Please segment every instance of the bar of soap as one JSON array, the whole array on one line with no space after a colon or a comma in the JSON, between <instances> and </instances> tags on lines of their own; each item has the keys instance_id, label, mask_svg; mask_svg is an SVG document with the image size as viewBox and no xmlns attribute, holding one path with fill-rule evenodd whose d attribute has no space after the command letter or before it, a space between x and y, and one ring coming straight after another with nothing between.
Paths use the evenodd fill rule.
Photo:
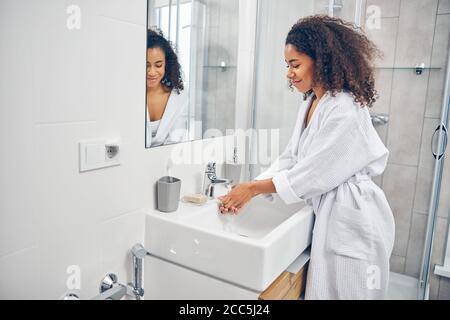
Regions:
<instances>
[{"instance_id":1,"label":"bar of soap","mask_svg":"<svg viewBox=\"0 0 450 320\"><path fill-rule=\"evenodd\" d=\"M205 195L199 194L187 194L189 195L185 195L183 198L184 201L187 202L198 204L203 204L207 202L207 198Z\"/></svg>"}]
</instances>

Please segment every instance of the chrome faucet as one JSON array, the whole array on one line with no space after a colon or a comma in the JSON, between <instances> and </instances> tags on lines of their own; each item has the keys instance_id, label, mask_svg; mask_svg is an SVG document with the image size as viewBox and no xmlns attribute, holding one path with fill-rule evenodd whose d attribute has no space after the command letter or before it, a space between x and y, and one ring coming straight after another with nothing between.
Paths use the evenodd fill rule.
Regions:
<instances>
[{"instance_id":1,"label":"chrome faucet","mask_svg":"<svg viewBox=\"0 0 450 320\"><path fill-rule=\"evenodd\" d=\"M211 162L213 163L208 163L205 172L203 182L203 189L204 193L209 199L213 199L214 197L215 186L220 184L222 185L226 185L227 187L233 182L230 179L218 178L216 174L216 163Z\"/></svg>"},{"instance_id":2,"label":"chrome faucet","mask_svg":"<svg viewBox=\"0 0 450 320\"><path fill-rule=\"evenodd\" d=\"M126 296L127 292L127 286L123 284L118 282L118 278L116 274L112 273L108 273L101 282L99 290L101 293L90 300L119 300Z\"/></svg>"},{"instance_id":3,"label":"chrome faucet","mask_svg":"<svg viewBox=\"0 0 450 320\"><path fill-rule=\"evenodd\" d=\"M143 261L146 255L150 253L139 243L133 246L131 250L132 260L132 282L127 285L118 282L118 278L116 274L112 273L108 273L101 281L99 291L99 295L95 296L92 300L119 300L125 297L130 297L140 301L144 297L143 280ZM69 292L60 298L63 300L80 300L79 296L73 292Z\"/></svg>"}]
</instances>

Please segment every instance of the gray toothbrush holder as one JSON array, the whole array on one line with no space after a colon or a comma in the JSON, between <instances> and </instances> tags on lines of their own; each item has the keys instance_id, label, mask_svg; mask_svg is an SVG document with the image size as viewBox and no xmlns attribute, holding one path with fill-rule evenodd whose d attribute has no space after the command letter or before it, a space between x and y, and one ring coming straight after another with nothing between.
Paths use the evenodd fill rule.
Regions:
<instances>
[{"instance_id":1,"label":"gray toothbrush holder","mask_svg":"<svg viewBox=\"0 0 450 320\"><path fill-rule=\"evenodd\" d=\"M173 212L177 210L179 205L180 198L181 180L174 177L167 176L159 179L157 183L157 206L159 211L164 212Z\"/></svg>"}]
</instances>

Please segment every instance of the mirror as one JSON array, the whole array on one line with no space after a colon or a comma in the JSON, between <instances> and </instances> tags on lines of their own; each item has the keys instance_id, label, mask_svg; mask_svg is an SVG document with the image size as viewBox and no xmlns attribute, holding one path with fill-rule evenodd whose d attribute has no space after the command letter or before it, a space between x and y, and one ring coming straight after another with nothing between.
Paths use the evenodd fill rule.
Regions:
<instances>
[{"instance_id":1,"label":"mirror","mask_svg":"<svg viewBox=\"0 0 450 320\"><path fill-rule=\"evenodd\" d=\"M146 141L147 148L196 140L218 136L218 131L225 136L226 130L235 128L235 111L237 72L239 0L148 0L147 50Z\"/></svg>"}]
</instances>

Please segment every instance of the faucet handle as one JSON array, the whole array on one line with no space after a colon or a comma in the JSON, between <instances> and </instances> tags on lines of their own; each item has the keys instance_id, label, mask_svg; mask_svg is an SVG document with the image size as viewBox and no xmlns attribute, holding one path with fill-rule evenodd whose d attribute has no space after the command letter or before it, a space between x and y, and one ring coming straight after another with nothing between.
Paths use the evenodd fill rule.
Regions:
<instances>
[{"instance_id":1,"label":"faucet handle","mask_svg":"<svg viewBox=\"0 0 450 320\"><path fill-rule=\"evenodd\" d=\"M209 180L210 181L214 181L217 179L216 172L216 163L214 162L210 162L209 164L208 162L205 173L205 176L204 181L207 177ZM205 184L205 180L204 182Z\"/></svg>"},{"instance_id":2,"label":"faucet handle","mask_svg":"<svg viewBox=\"0 0 450 320\"><path fill-rule=\"evenodd\" d=\"M214 173L215 175L216 171L216 163L214 162L210 162L209 164L208 162L206 169L206 173Z\"/></svg>"},{"instance_id":3,"label":"faucet handle","mask_svg":"<svg viewBox=\"0 0 450 320\"><path fill-rule=\"evenodd\" d=\"M113 288L114 286L118 284L118 278L116 274L112 273L108 273L101 281L99 290L100 294L103 293L108 290Z\"/></svg>"}]
</instances>

